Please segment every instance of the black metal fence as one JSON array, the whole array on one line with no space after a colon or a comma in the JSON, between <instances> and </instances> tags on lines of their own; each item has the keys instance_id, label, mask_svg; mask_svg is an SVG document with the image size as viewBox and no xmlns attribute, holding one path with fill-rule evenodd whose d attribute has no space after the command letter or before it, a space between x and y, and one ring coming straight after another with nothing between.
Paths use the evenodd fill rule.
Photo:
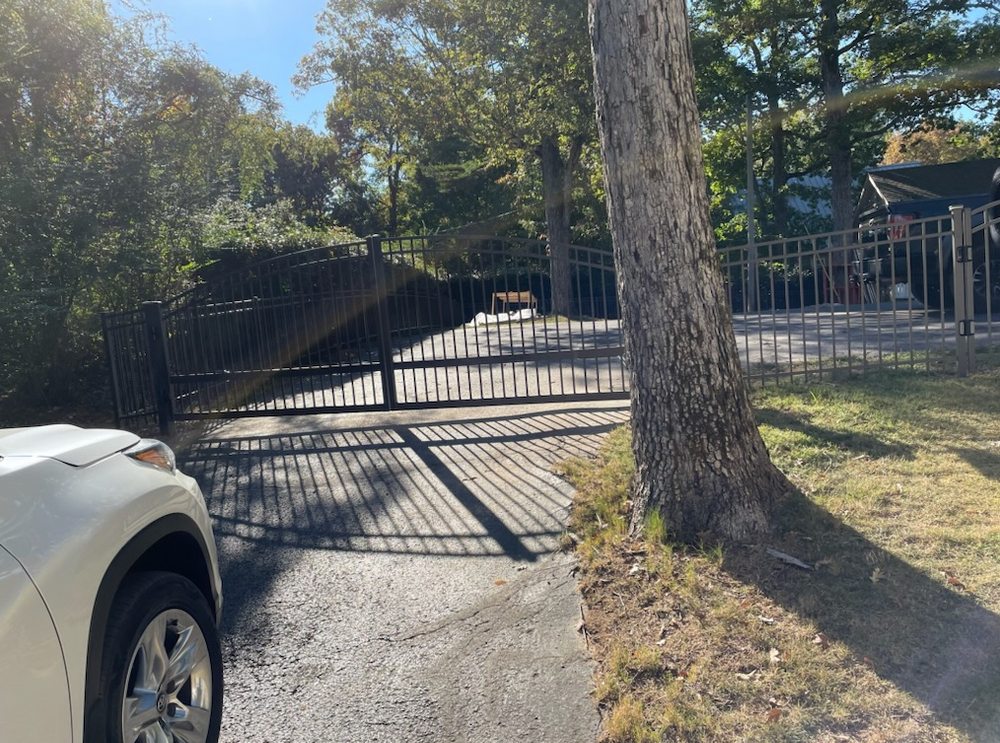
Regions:
<instances>
[{"instance_id":1,"label":"black metal fence","mask_svg":"<svg viewBox=\"0 0 1000 743\"><path fill-rule=\"evenodd\" d=\"M105 313L101 318L107 359L118 426L123 428L143 430L159 425L159 411L150 371L152 367L149 356L150 340L150 330L147 326L146 315L143 311Z\"/></svg>"},{"instance_id":2,"label":"black metal fence","mask_svg":"<svg viewBox=\"0 0 1000 743\"><path fill-rule=\"evenodd\" d=\"M566 270L553 273L550 250L544 242L489 237L430 236L370 240L280 256L205 283L164 303L147 303L141 311L104 315L103 324L119 425L138 429L182 420L299 413L496 404L512 402L624 398L627 394L612 254L571 245ZM1000 208L1000 201L976 210L953 206L952 215L772 241L721 250L721 267L728 286L737 343L748 378L755 382L801 379L831 371L861 372L873 367L974 370L976 349L997 343L1000 333ZM553 287L553 275L563 276L570 286Z\"/></svg>"},{"instance_id":3,"label":"black metal fence","mask_svg":"<svg viewBox=\"0 0 1000 743\"><path fill-rule=\"evenodd\" d=\"M1000 331L1000 237L997 202L976 210L954 207L949 218L933 217L901 223L874 225L849 231L769 241L722 250L722 267L729 291L738 346L749 379L757 381L803 378L833 370L860 371L873 367L936 369L953 358L956 371L962 375L974 368L976 347L993 344Z\"/></svg>"},{"instance_id":4,"label":"black metal fence","mask_svg":"<svg viewBox=\"0 0 1000 743\"><path fill-rule=\"evenodd\" d=\"M610 253L569 245L568 270L557 272L569 285L554 288L550 246L538 241L466 236L424 237L381 238L286 255L242 269L162 303L148 303L142 311L104 316L104 328L119 424L131 426L204 418L488 404L565 399L608 399L626 396L613 262Z\"/></svg>"}]
</instances>

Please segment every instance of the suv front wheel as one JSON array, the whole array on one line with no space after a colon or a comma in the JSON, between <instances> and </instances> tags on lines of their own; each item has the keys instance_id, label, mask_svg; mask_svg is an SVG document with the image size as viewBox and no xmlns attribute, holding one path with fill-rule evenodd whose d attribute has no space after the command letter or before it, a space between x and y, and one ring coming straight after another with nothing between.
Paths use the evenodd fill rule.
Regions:
<instances>
[{"instance_id":1,"label":"suv front wheel","mask_svg":"<svg viewBox=\"0 0 1000 743\"><path fill-rule=\"evenodd\" d=\"M116 596L108 620L101 673L103 743L157 743L161 741L183 740L187 743L216 743L220 733L222 705L222 662L218 631L205 598L192 582L174 573L151 572L136 574L127 578Z\"/></svg>"}]
</instances>

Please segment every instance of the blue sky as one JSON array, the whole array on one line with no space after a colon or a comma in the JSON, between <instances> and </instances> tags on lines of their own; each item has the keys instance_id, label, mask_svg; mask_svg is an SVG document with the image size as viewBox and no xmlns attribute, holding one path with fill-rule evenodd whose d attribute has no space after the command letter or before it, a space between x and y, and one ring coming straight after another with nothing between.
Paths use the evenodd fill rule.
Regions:
<instances>
[{"instance_id":1,"label":"blue sky","mask_svg":"<svg viewBox=\"0 0 1000 743\"><path fill-rule=\"evenodd\" d=\"M311 51L316 40L315 17L326 5L325 0L159 0L147 0L148 10L169 17L173 38L178 41L193 44L200 48L207 61L225 71L235 73L247 71L273 84L285 110L285 116L294 123L307 124L318 130L323 129L323 111L333 92L330 85L315 88L300 99L294 98L291 78L301 57Z\"/></svg>"}]
</instances>

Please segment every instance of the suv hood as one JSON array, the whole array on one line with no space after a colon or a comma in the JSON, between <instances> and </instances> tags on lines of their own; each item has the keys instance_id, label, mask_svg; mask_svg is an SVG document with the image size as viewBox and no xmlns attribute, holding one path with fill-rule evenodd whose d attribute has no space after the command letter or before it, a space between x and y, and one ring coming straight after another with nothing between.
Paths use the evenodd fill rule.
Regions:
<instances>
[{"instance_id":1,"label":"suv hood","mask_svg":"<svg viewBox=\"0 0 1000 743\"><path fill-rule=\"evenodd\" d=\"M53 459L75 467L85 466L132 446L140 440L137 435L123 431L107 429L82 429L76 426L60 424L26 428L0 429L0 459L11 457L40 457Z\"/></svg>"}]
</instances>

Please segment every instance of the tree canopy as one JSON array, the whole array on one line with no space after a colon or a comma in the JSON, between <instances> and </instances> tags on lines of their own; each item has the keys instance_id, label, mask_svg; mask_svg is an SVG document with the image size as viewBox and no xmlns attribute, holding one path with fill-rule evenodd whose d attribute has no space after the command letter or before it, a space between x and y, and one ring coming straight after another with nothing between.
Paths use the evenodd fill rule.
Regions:
<instances>
[{"instance_id":1,"label":"tree canopy","mask_svg":"<svg viewBox=\"0 0 1000 743\"><path fill-rule=\"evenodd\" d=\"M595 153L590 61L583 4L569 0L542 3L501 0L421 0L404 4L391 0L331 0L319 21L320 38L313 53L302 61L299 82L303 87L332 81L336 87L327 115L329 124L342 141L355 141L358 152L370 157L373 168L383 176L391 231L399 225L399 202L405 170L412 172L445 142L464 142L461 152L470 159L455 164L470 174L474 168L506 170L500 178L522 186L539 183L545 233L552 247L554 311L569 313L568 245L572 239L573 201L581 158ZM479 213L471 221L497 216Z\"/></svg>"},{"instance_id":2,"label":"tree canopy","mask_svg":"<svg viewBox=\"0 0 1000 743\"><path fill-rule=\"evenodd\" d=\"M816 0L804 4L777 0L695 0L691 13L699 88L699 101L709 140L707 148L709 175L717 193L732 192L746 175L733 156L743 138L737 129L745 126L747 98L760 123L755 133L758 145L762 194L770 219L764 234L789 234L788 196L797 175L821 172L830 175L834 228L850 229L854 210L854 179L861 169L879 162L889 134L913 130L928 121L947 129L960 106L982 106L984 112L995 110L997 72L983 64L984 53L997 48L996 12L974 13L977 4L969 0L900 0L888 3L872 0Z\"/></svg>"},{"instance_id":3,"label":"tree canopy","mask_svg":"<svg viewBox=\"0 0 1000 743\"><path fill-rule=\"evenodd\" d=\"M585 4L576 0L330 0L319 20L316 48L300 63L299 86L332 83L324 133L286 122L270 85L247 74L225 74L194 49L171 41L165 19L101 0L0 0L0 324L0 396L17 393L46 401L75 388L71 379L100 364L97 314L171 294L221 265L354 235L462 229L545 238L550 242L556 311L570 313L566 245L576 241L610 249L602 166L596 133L592 67ZM693 0L690 19L710 203L717 240L740 240L746 228L741 196L746 183L744 150L748 97L753 114L759 234L771 236L831 227L789 206L792 195L833 197L838 226L853 205L851 187L861 169L887 158L994 156L998 151L996 59L1000 44L996 11L968 0L820 0ZM956 110L983 117L972 141L953 121ZM801 175L831 173L834 188L811 195Z\"/></svg>"},{"instance_id":4,"label":"tree canopy","mask_svg":"<svg viewBox=\"0 0 1000 743\"><path fill-rule=\"evenodd\" d=\"M319 186L300 177L323 156L313 154L302 132L283 130L271 86L248 75L223 74L190 49L163 41L161 21L148 15L116 16L105 3L79 0L0 0L0 328L0 396L12 389L27 399L55 401L77 387L84 368L99 360L97 318L99 311L134 308L143 299L159 298L186 285L200 267L214 260L206 231L221 198L253 207L282 198L299 199L297 220L314 229L318 220L309 221L309 208L320 208L329 190L327 175ZM282 174L297 169L294 179Z\"/></svg>"}]
</instances>

